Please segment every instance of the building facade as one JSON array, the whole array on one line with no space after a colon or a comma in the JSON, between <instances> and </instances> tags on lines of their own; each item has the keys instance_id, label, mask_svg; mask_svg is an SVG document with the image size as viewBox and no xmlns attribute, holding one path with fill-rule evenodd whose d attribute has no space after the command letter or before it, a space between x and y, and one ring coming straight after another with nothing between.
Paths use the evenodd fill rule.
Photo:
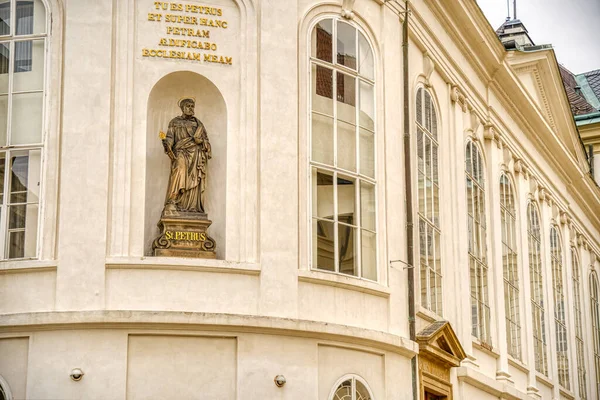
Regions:
<instances>
[{"instance_id":1,"label":"building facade","mask_svg":"<svg viewBox=\"0 0 600 400\"><path fill-rule=\"evenodd\" d=\"M600 190L590 174L589 156L581 141L552 48L505 48L474 0L387 1L375 0L268 0L154 1L8 0L0 4L0 134L3 181L0 226L0 399L317 399L328 400L429 399L600 399ZM205 210L212 223L208 231L216 243L216 259L154 256L153 243L158 234L171 163L159 138L181 112L182 98L194 98L196 116L206 129L212 151L206 167Z\"/></svg>"}]
</instances>

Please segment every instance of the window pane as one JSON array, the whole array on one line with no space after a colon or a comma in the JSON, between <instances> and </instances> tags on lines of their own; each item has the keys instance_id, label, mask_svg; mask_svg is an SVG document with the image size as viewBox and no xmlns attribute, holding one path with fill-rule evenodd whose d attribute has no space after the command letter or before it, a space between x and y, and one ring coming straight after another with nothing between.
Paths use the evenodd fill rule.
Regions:
<instances>
[{"instance_id":1,"label":"window pane","mask_svg":"<svg viewBox=\"0 0 600 400\"><path fill-rule=\"evenodd\" d=\"M313 64L311 68L312 80L312 110L328 115L333 116L333 72L331 69Z\"/></svg>"},{"instance_id":2,"label":"window pane","mask_svg":"<svg viewBox=\"0 0 600 400\"><path fill-rule=\"evenodd\" d=\"M0 0L0 35L10 35L11 13L11 0Z\"/></svg>"},{"instance_id":3,"label":"window pane","mask_svg":"<svg viewBox=\"0 0 600 400\"><path fill-rule=\"evenodd\" d=\"M338 221L351 225L356 225L357 223L355 216L355 179L347 177L342 177L338 175L337 182L338 208Z\"/></svg>"},{"instance_id":4,"label":"window pane","mask_svg":"<svg viewBox=\"0 0 600 400\"><path fill-rule=\"evenodd\" d=\"M356 70L357 43L356 45L356 29L350 25L340 21L338 21L337 26L337 63Z\"/></svg>"},{"instance_id":5,"label":"window pane","mask_svg":"<svg viewBox=\"0 0 600 400\"><path fill-rule=\"evenodd\" d=\"M10 42L4 42L0 44L0 93L8 93L8 77L10 57Z\"/></svg>"},{"instance_id":6,"label":"window pane","mask_svg":"<svg viewBox=\"0 0 600 400\"><path fill-rule=\"evenodd\" d=\"M333 397L334 400L352 400L352 385L351 380L347 380L338 386L338 387Z\"/></svg>"},{"instance_id":7,"label":"window pane","mask_svg":"<svg viewBox=\"0 0 600 400\"><path fill-rule=\"evenodd\" d=\"M39 197L41 150L37 149L36 150L12 152L10 162L11 173L10 180L10 203L22 203L26 202L33 203L38 202Z\"/></svg>"},{"instance_id":8,"label":"window pane","mask_svg":"<svg viewBox=\"0 0 600 400\"><path fill-rule=\"evenodd\" d=\"M366 176L373 178L375 177L374 136L374 134L368 131L361 128L360 131L360 173Z\"/></svg>"},{"instance_id":9,"label":"window pane","mask_svg":"<svg viewBox=\"0 0 600 400\"><path fill-rule=\"evenodd\" d=\"M18 1L16 8L16 35L24 35L44 33L45 31L45 8L41 0Z\"/></svg>"},{"instance_id":10,"label":"window pane","mask_svg":"<svg viewBox=\"0 0 600 400\"><path fill-rule=\"evenodd\" d=\"M361 217L361 227L367 229L374 231L376 230L376 213L375 190L375 186L366 182L361 181L360 184Z\"/></svg>"},{"instance_id":11,"label":"window pane","mask_svg":"<svg viewBox=\"0 0 600 400\"><path fill-rule=\"evenodd\" d=\"M311 56L328 62L332 62L333 47L332 46L332 20L330 19L319 21L313 30L311 41Z\"/></svg>"},{"instance_id":12,"label":"window pane","mask_svg":"<svg viewBox=\"0 0 600 400\"><path fill-rule=\"evenodd\" d=\"M370 46L363 34L359 32L358 34L359 38L359 73L363 76L369 79L374 80L374 59L372 51Z\"/></svg>"},{"instance_id":13,"label":"window pane","mask_svg":"<svg viewBox=\"0 0 600 400\"><path fill-rule=\"evenodd\" d=\"M9 206L9 230L8 234L9 252L9 258L36 257L38 214L38 204L31 205Z\"/></svg>"},{"instance_id":14,"label":"window pane","mask_svg":"<svg viewBox=\"0 0 600 400\"><path fill-rule=\"evenodd\" d=\"M0 146L5 146L7 143L7 132L8 110L8 95L0 95Z\"/></svg>"},{"instance_id":15,"label":"window pane","mask_svg":"<svg viewBox=\"0 0 600 400\"><path fill-rule=\"evenodd\" d=\"M42 137L42 121L43 99L43 93L40 92L36 93L31 93L17 94L13 95L12 112L11 144L26 144L41 143Z\"/></svg>"},{"instance_id":16,"label":"window pane","mask_svg":"<svg viewBox=\"0 0 600 400\"><path fill-rule=\"evenodd\" d=\"M333 119L328 117L313 113L312 116L312 160L333 166Z\"/></svg>"},{"instance_id":17,"label":"window pane","mask_svg":"<svg viewBox=\"0 0 600 400\"><path fill-rule=\"evenodd\" d=\"M356 128L355 126L338 120L337 131L337 167L352 171L356 171Z\"/></svg>"},{"instance_id":18,"label":"window pane","mask_svg":"<svg viewBox=\"0 0 600 400\"><path fill-rule=\"evenodd\" d=\"M377 276L376 255L376 234L368 231L362 230L362 251L361 255L362 263L362 276L367 279L376 280Z\"/></svg>"},{"instance_id":19,"label":"window pane","mask_svg":"<svg viewBox=\"0 0 600 400\"><path fill-rule=\"evenodd\" d=\"M359 125L372 131L374 130L374 112L375 108L374 103L374 87L371 85L364 82L359 82L360 92L360 106L359 121Z\"/></svg>"},{"instance_id":20,"label":"window pane","mask_svg":"<svg viewBox=\"0 0 600 400\"><path fill-rule=\"evenodd\" d=\"M13 92L39 90L43 90L44 70L44 39L39 40L35 40L15 42L15 50L13 88Z\"/></svg>"},{"instance_id":21,"label":"window pane","mask_svg":"<svg viewBox=\"0 0 600 400\"><path fill-rule=\"evenodd\" d=\"M312 222L312 234L313 242L312 246L313 260L313 267L320 269L331 271L335 271L334 251L335 247L334 242L334 223L332 222L313 219Z\"/></svg>"},{"instance_id":22,"label":"window pane","mask_svg":"<svg viewBox=\"0 0 600 400\"><path fill-rule=\"evenodd\" d=\"M314 218L315 217L330 219L334 219L334 195L333 174L327 171L319 170L312 168L313 196L312 213Z\"/></svg>"},{"instance_id":23,"label":"window pane","mask_svg":"<svg viewBox=\"0 0 600 400\"><path fill-rule=\"evenodd\" d=\"M356 259L356 239L357 229L347 225L339 223L338 226L338 243L339 265L339 272L350 275L357 276Z\"/></svg>"},{"instance_id":24,"label":"window pane","mask_svg":"<svg viewBox=\"0 0 600 400\"><path fill-rule=\"evenodd\" d=\"M338 72L336 77L337 81L336 87L337 89L337 118L352 124L356 124L356 80L354 77Z\"/></svg>"}]
</instances>

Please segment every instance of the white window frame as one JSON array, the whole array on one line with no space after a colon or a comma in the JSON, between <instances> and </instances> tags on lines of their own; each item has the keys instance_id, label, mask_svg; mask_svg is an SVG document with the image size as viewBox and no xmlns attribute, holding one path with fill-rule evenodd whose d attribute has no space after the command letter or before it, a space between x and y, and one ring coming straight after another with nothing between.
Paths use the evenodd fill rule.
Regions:
<instances>
[{"instance_id":1,"label":"white window frame","mask_svg":"<svg viewBox=\"0 0 600 400\"><path fill-rule=\"evenodd\" d=\"M436 103L432 92L420 85L416 90L415 103L415 135L416 141L415 150L416 156L417 211L418 223L417 228L418 240L420 299L421 306L439 316L443 316L443 295L442 250L442 237L440 225L440 203L441 190L439 168L440 149L439 130L439 121ZM424 166L426 166L425 156L426 151L425 140L430 143L430 174L426 167L424 172L419 167L419 134L423 135L422 141ZM424 184L427 180L431 181L431 197L428 192L423 198L422 194L427 190L419 186L422 175ZM432 265L428 263L422 263L423 259L430 260L429 251L433 251L433 259L438 261ZM426 106L427 98L429 98L431 115L426 116ZM434 167L433 152L434 146L437 151L437 159ZM437 205L434 197L434 191L436 185L438 192ZM427 128L427 118L430 118L431 130ZM428 218L430 204L432 207L431 214L434 218ZM426 233L421 232L421 224L425 227ZM437 235L439 239L437 245L433 235ZM421 201L424 201L424 210L421 209ZM431 274L435 277L433 284L431 280ZM437 184L433 179L437 175ZM436 221L435 216L436 211L438 216ZM431 238L429 232L433 233Z\"/></svg>"},{"instance_id":2,"label":"white window frame","mask_svg":"<svg viewBox=\"0 0 600 400\"><path fill-rule=\"evenodd\" d=\"M563 264L564 257L562 249L562 240L559 229L556 225L552 225L549 232L550 246L549 245L552 276L555 326L557 340L556 347L557 369L557 374L560 386L570 391L570 379L569 348L567 322L566 318L567 310L565 296L564 281L565 283ZM563 351L559 348L564 345Z\"/></svg>"},{"instance_id":3,"label":"white window frame","mask_svg":"<svg viewBox=\"0 0 600 400\"><path fill-rule=\"evenodd\" d=\"M532 321L532 332L535 364L533 367L541 374L548 376L548 360L546 334L547 330L546 319L546 311L544 305L544 276L543 272L544 268L542 256L543 251L542 246L542 232L540 213L536 203L530 200L527 206L527 227L530 285ZM536 297L532 277L534 273L539 274L540 286L540 292L538 297ZM532 251L532 244L537 243L536 255L538 262L538 266L531 263ZM530 209L534 213L537 219L538 226L537 235L533 230ZM539 318L535 317L539 314ZM539 267L539 270L535 269Z\"/></svg>"},{"instance_id":4,"label":"white window frame","mask_svg":"<svg viewBox=\"0 0 600 400\"><path fill-rule=\"evenodd\" d=\"M467 238L474 248L477 241L480 245L479 254L475 254L468 248L470 297L472 326L471 334L475 337L483 344L492 346L491 327L491 316L490 297L489 293L491 289L489 273L489 259L487 245L487 224L485 180L486 167L481 149L473 140L469 139L465 145L465 194L468 195L469 189L466 182L471 181L474 186L472 191L478 190L482 198L480 206L482 210L479 216L482 220L480 222L478 231L475 233L475 215L473 215L473 225L471 233L472 236ZM479 174L480 180L473 174L473 170L469 174L467 163L467 152L469 148L473 149L471 155L477 154L479 161ZM471 269L471 263L475 263L475 269L479 278L476 284L475 291L471 285L472 278ZM469 235L469 215L471 211L467 205L467 235ZM471 157L471 163L474 167L473 157ZM479 235L479 241L475 239Z\"/></svg>"},{"instance_id":5,"label":"white window frame","mask_svg":"<svg viewBox=\"0 0 600 400\"><path fill-rule=\"evenodd\" d=\"M576 354L579 396L581 400L587 400L587 394L586 369L585 364L585 346L583 326L582 307L581 298L582 300L581 283L581 270L577 248L571 246L572 277L574 302L573 302L575 325Z\"/></svg>"},{"instance_id":6,"label":"white window frame","mask_svg":"<svg viewBox=\"0 0 600 400\"><path fill-rule=\"evenodd\" d=\"M507 173L501 172L499 183L500 205L501 219L500 217L502 235L501 239L503 263L504 299L506 326L506 335L508 353L514 358L518 360L522 360L521 315L520 296L519 267L517 245L518 241L517 234L517 212L516 208L517 204L516 196L512 179ZM504 259L504 247L514 260L514 271L509 271L508 259ZM507 189L503 192L503 179L507 184ZM510 203L513 209L508 208Z\"/></svg>"},{"instance_id":7,"label":"white window frame","mask_svg":"<svg viewBox=\"0 0 600 400\"><path fill-rule=\"evenodd\" d=\"M48 90L47 80L49 48L50 24L50 8L46 1L41 1L44 8L45 16L44 32L25 35L16 35L16 4L18 0L11 0L10 13L11 22L9 34L0 36L0 42L9 42L9 49L8 78L7 99L8 105L7 109L6 146L0 146L0 153L4 153L5 159L3 201L0 205L0 261L32 260L38 259L40 255L42 231L42 215L44 175L43 171L45 160L46 117L47 109L46 98ZM13 94L28 94L30 93L42 93L42 132L40 132L40 142L23 145L11 145ZM36 203L29 202L10 204L10 179L11 175L10 162L13 152L25 151L40 150L39 195ZM41 90L26 90L13 93L14 81L14 60L10 62L14 54L15 43L32 40L43 40L44 46L44 70ZM38 205L35 255L16 258L9 258L9 245L8 237L9 230L16 231L25 231L25 228L9 229L9 207L17 205L34 205Z\"/></svg>"},{"instance_id":8,"label":"white window frame","mask_svg":"<svg viewBox=\"0 0 600 400\"><path fill-rule=\"evenodd\" d=\"M376 83L377 65L373 43L365 31L357 24L342 18L338 15L330 14L321 17L312 22L308 29L307 48L307 67L308 75L307 84L308 106L306 111L308 138L307 168L308 194L308 213L307 217L309 257L308 261L309 269L323 273L333 274L373 282L379 282L381 275L379 268L379 260L380 256L379 241L381 231L378 219L379 213L379 204L377 172L378 168L377 142L379 133L377 127L377 87ZM337 100L336 96L337 72L352 76L356 80L355 87L356 99L359 99L360 82L363 81L373 86L374 116L373 114L374 130L373 158L374 178L369 177L360 173L360 133L359 118L360 108L358 100L356 106L356 129L358 133L356 137L356 172L325 164L312 160L312 115L313 111L312 72L312 65L324 67L333 71L333 140L334 166L337 162ZM324 61L312 56L311 52L312 40L312 32L318 23L326 20L332 20L332 38L337 38L337 22L340 21L354 27L356 34L356 41L358 50L358 35L362 34L368 44L373 57L374 79L360 75L358 71L337 63L335 57L337 53L337 40L332 40L332 63ZM313 214L312 205L313 193L312 186L312 167L332 174L334 183L334 219L329 221L334 223L334 271L317 268L313 263L314 255L312 231ZM355 256L357 260L357 275L353 275L339 272L338 235L338 219L337 180L338 174L355 179L355 205L356 227L359 239ZM375 279L364 278L362 272L362 234L360 199L360 184L361 180L373 185L375 200L375 232L369 231L375 234Z\"/></svg>"},{"instance_id":9,"label":"white window frame","mask_svg":"<svg viewBox=\"0 0 600 400\"><path fill-rule=\"evenodd\" d=\"M2 390L5 396L6 400L13 400L13 396L10 387L7 382L1 374L0 376L0 390Z\"/></svg>"},{"instance_id":10,"label":"white window frame","mask_svg":"<svg viewBox=\"0 0 600 400\"><path fill-rule=\"evenodd\" d=\"M348 380L352 380L352 400L358 400L355 398L356 388L356 381L361 382L367 390L369 394L370 400L375 400L374 395L373 397L373 392L368 384L365 379L360 376L356 374L346 374L336 381L332 388L328 397L328 400L338 400L333 397L338 389L339 385Z\"/></svg>"},{"instance_id":11,"label":"white window frame","mask_svg":"<svg viewBox=\"0 0 600 400\"><path fill-rule=\"evenodd\" d=\"M589 283L590 285L590 310L592 318L592 326L594 353L593 357L595 366L595 373L596 377L595 381L596 385L596 395L600 400L600 284L597 273L594 269L590 273Z\"/></svg>"}]
</instances>

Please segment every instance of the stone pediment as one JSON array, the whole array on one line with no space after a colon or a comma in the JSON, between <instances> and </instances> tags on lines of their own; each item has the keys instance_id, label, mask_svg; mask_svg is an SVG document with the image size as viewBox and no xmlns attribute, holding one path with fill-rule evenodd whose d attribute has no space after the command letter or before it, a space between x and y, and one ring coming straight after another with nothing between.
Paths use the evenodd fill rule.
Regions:
<instances>
[{"instance_id":1,"label":"stone pediment","mask_svg":"<svg viewBox=\"0 0 600 400\"><path fill-rule=\"evenodd\" d=\"M449 367L455 367L459 366L461 361L466 358L466 354L455 333L448 321L436 321L428 326L417 334L416 339L419 346L419 352L420 356L430 358Z\"/></svg>"}]
</instances>

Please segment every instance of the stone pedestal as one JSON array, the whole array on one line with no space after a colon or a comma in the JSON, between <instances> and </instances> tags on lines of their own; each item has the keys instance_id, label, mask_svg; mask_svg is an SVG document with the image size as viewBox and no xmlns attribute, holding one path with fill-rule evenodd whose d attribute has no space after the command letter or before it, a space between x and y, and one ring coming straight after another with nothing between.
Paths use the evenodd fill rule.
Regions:
<instances>
[{"instance_id":1,"label":"stone pedestal","mask_svg":"<svg viewBox=\"0 0 600 400\"><path fill-rule=\"evenodd\" d=\"M204 213L184 212L165 209L158 224L161 234L153 241L153 251L155 256L174 257L186 257L215 259L216 255L215 251L216 245L215 241L208 235L207 230L212 223Z\"/></svg>"}]
</instances>

